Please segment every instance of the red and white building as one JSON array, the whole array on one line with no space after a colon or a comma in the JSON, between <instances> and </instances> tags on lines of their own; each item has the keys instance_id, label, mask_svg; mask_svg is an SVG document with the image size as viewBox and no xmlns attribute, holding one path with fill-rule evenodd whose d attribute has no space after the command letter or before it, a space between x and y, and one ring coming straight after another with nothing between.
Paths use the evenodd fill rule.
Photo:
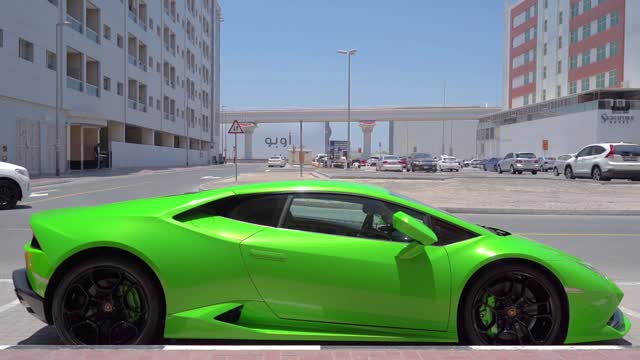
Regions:
<instances>
[{"instance_id":1,"label":"red and white building","mask_svg":"<svg viewBox=\"0 0 640 360\"><path fill-rule=\"evenodd\" d=\"M510 109L597 89L612 88L640 88L640 0L521 0L507 6L505 10L504 95L504 107Z\"/></svg>"}]
</instances>

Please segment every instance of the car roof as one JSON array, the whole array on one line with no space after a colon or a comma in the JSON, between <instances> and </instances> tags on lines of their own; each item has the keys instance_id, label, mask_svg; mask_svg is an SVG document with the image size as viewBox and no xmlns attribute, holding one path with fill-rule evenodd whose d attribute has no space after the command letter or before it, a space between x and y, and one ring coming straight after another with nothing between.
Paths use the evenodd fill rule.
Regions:
<instances>
[{"instance_id":1,"label":"car roof","mask_svg":"<svg viewBox=\"0 0 640 360\"><path fill-rule=\"evenodd\" d=\"M344 181L326 180L292 180L290 181L280 181L238 185L226 188L237 194L266 193L269 192L327 192L346 193L362 195L377 196L387 196L391 193L387 189L372 185Z\"/></svg>"}]
</instances>

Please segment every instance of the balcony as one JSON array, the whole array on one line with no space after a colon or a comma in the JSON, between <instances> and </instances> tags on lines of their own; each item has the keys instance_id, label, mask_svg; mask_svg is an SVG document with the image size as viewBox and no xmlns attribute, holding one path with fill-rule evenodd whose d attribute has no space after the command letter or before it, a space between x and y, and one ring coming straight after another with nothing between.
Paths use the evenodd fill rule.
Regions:
<instances>
[{"instance_id":1,"label":"balcony","mask_svg":"<svg viewBox=\"0 0 640 360\"><path fill-rule=\"evenodd\" d=\"M134 110L138 109L137 108L137 104L138 104L135 100L129 99L128 100L128 107Z\"/></svg>"},{"instance_id":2,"label":"balcony","mask_svg":"<svg viewBox=\"0 0 640 360\"><path fill-rule=\"evenodd\" d=\"M166 78L168 79L165 79L165 83L167 86L171 86L171 82L170 79Z\"/></svg>"},{"instance_id":3,"label":"balcony","mask_svg":"<svg viewBox=\"0 0 640 360\"><path fill-rule=\"evenodd\" d=\"M145 112L146 114L147 110L147 105L142 103L138 103L138 110L142 111L140 112Z\"/></svg>"},{"instance_id":4,"label":"balcony","mask_svg":"<svg viewBox=\"0 0 640 360\"><path fill-rule=\"evenodd\" d=\"M67 13L66 20L70 23L69 25L70 27L80 33L83 33L83 26L82 22L76 19L72 16L68 14Z\"/></svg>"},{"instance_id":5,"label":"balcony","mask_svg":"<svg viewBox=\"0 0 640 360\"><path fill-rule=\"evenodd\" d=\"M133 11L129 10L128 13L128 17L135 23L137 23L138 19L137 21L137 16Z\"/></svg>"},{"instance_id":6,"label":"balcony","mask_svg":"<svg viewBox=\"0 0 640 360\"><path fill-rule=\"evenodd\" d=\"M87 27L86 32L86 37L94 42L99 44L100 42L100 37L98 33L91 29Z\"/></svg>"},{"instance_id":7,"label":"balcony","mask_svg":"<svg viewBox=\"0 0 640 360\"><path fill-rule=\"evenodd\" d=\"M83 91L83 83L82 81L69 76L67 76L67 88L68 88L81 92Z\"/></svg>"},{"instance_id":8,"label":"balcony","mask_svg":"<svg viewBox=\"0 0 640 360\"><path fill-rule=\"evenodd\" d=\"M88 83L87 82L86 87L87 94L92 95L90 96L100 97L100 91L99 87Z\"/></svg>"},{"instance_id":9,"label":"balcony","mask_svg":"<svg viewBox=\"0 0 640 360\"><path fill-rule=\"evenodd\" d=\"M170 114L165 112L164 114L164 118L165 120L169 120L170 118Z\"/></svg>"},{"instance_id":10,"label":"balcony","mask_svg":"<svg viewBox=\"0 0 640 360\"><path fill-rule=\"evenodd\" d=\"M146 20L141 18L138 21L139 26L145 31L147 31L147 27Z\"/></svg>"},{"instance_id":11,"label":"balcony","mask_svg":"<svg viewBox=\"0 0 640 360\"><path fill-rule=\"evenodd\" d=\"M129 54L128 57L128 62L134 66L137 66L138 64L137 58L134 56Z\"/></svg>"},{"instance_id":12,"label":"balcony","mask_svg":"<svg viewBox=\"0 0 640 360\"><path fill-rule=\"evenodd\" d=\"M171 114L170 116L170 120L173 122L175 122L175 114Z\"/></svg>"},{"instance_id":13,"label":"balcony","mask_svg":"<svg viewBox=\"0 0 640 360\"><path fill-rule=\"evenodd\" d=\"M170 85L174 90L176 87L176 83L173 81L172 82L171 80Z\"/></svg>"},{"instance_id":14,"label":"balcony","mask_svg":"<svg viewBox=\"0 0 640 360\"><path fill-rule=\"evenodd\" d=\"M139 69L141 69L141 70L146 72L147 71L147 67L146 63L142 62L144 61L139 61L138 64Z\"/></svg>"}]
</instances>

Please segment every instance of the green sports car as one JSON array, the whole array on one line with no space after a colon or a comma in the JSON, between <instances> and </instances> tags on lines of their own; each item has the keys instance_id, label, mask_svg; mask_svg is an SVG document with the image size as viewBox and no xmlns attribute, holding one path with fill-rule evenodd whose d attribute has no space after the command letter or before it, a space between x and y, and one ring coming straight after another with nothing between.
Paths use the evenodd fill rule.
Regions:
<instances>
[{"instance_id":1,"label":"green sports car","mask_svg":"<svg viewBox=\"0 0 640 360\"><path fill-rule=\"evenodd\" d=\"M563 252L492 227L475 225L383 189L349 182L293 181L234 186L205 192L123 202L93 207L45 211L32 216L33 239L25 246L26 268L12 273L16 294L31 314L56 327L63 342L71 344L150 344L165 338L318 341L464 342L468 344L533 345L591 342L623 337L630 329L630 322L617 307L624 295L618 287L590 265Z\"/></svg>"}]
</instances>

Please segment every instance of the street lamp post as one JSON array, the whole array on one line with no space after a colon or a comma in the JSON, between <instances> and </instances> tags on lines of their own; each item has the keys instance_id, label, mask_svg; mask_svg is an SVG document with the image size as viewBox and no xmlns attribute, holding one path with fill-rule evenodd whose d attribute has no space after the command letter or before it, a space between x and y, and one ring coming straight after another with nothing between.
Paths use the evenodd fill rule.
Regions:
<instances>
[{"instance_id":1,"label":"street lamp post","mask_svg":"<svg viewBox=\"0 0 640 360\"><path fill-rule=\"evenodd\" d=\"M351 110L351 56L356 55L357 53L357 49L353 49L349 50L338 50L337 52L343 55L347 55L348 59L348 85L347 108L347 158L347 167L351 166L350 154L351 150L350 141L350 132Z\"/></svg>"},{"instance_id":2,"label":"street lamp post","mask_svg":"<svg viewBox=\"0 0 640 360\"><path fill-rule=\"evenodd\" d=\"M60 177L60 146L59 125L61 118L61 109L63 105L63 73L61 69L63 62L63 27L71 23L64 20L64 8L61 1L58 5L58 20L56 24L56 86L55 131L55 175Z\"/></svg>"}]
</instances>

